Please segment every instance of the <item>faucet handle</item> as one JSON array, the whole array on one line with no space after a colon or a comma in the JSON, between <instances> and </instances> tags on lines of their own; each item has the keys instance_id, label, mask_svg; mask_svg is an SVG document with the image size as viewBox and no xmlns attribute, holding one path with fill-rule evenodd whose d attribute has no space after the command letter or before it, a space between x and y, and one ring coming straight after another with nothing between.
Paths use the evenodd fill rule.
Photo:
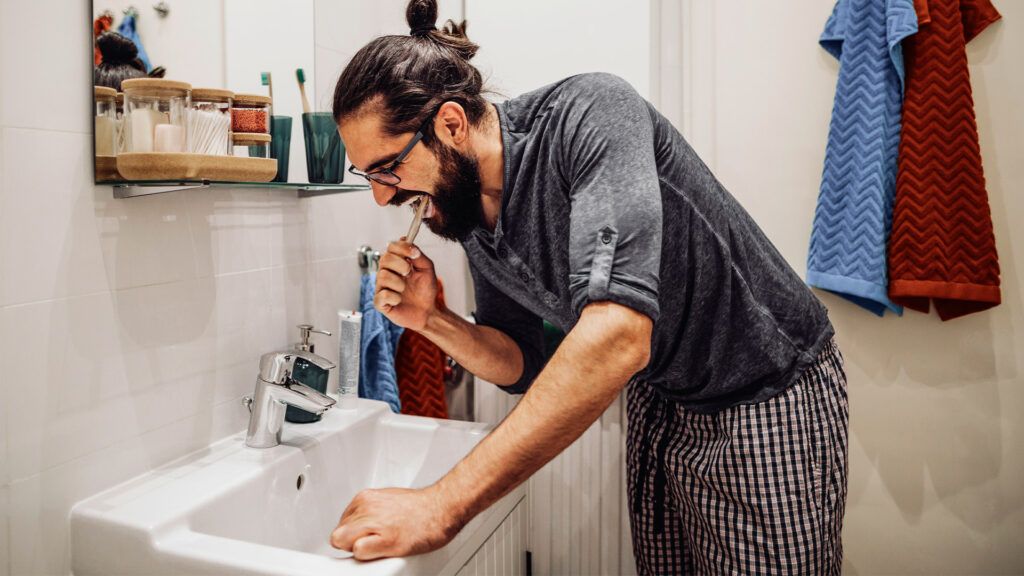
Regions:
<instances>
[{"instance_id":1,"label":"faucet handle","mask_svg":"<svg viewBox=\"0 0 1024 576\"><path fill-rule=\"evenodd\" d=\"M295 350L291 353L324 370L331 370L336 368L336 364L329 360L319 355L312 352L299 350Z\"/></svg>"},{"instance_id":2,"label":"faucet handle","mask_svg":"<svg viewBox=\"0 0 1024 576\"><path fill-rule=\"evenodd\" d=\"M268 353L261 356L259 376L262 381L282 385L288 382L294 369L294 364L297 359L303 359L324 370L330 370L336 367L333 362L314 353L300 350L287 350Z\"/></svg>"}]
</instances>

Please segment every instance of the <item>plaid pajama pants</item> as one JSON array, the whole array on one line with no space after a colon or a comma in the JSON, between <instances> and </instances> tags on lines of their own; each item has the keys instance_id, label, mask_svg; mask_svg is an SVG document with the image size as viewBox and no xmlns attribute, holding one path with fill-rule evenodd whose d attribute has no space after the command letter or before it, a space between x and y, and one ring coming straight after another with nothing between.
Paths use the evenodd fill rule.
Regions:
<instances>
[{"instance_id":1,"label":"plaid pajama pants","mask_svg":"<svg viewBox=\"0 0 1024 576\"><path fill-rule=\"evenodd\" d=\"M634 550L639 574L764 575L840 575L842 560L841 532L847 488L848 405L842 356L833 339L795 384L779 395L761 403L734 407L712 415L697 414L664 399L642 382L631 383L628 393L628 492Z\"/></svg>"}]
</instances>

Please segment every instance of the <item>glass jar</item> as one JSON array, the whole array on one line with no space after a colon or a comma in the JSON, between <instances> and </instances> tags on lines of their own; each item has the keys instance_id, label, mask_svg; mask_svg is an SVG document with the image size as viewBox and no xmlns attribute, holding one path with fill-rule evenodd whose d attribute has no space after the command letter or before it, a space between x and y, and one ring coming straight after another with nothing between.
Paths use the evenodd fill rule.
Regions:
<instances>
[{"instance_id":1,"label":"glass jar","mask_svg":"<svg viewBox=\"0 0 1024 576\"><path fill-rule=\"evenodd\" d=\"M127 136L124 128L126 123L124 112L124 96L123 92L117 92L115 100L117 122L115 129L116 153L119 154L126 152L127 148Z\"/></svg>"},{"instance_id":2,"label":"glass jar","mask_svg":"<svg viewBox=\"0 0 1024 576\"><path fill-rule=\"evenodd\" d=\"M272 99L267 96L252 94L236 94L233 101L232 116L232 131L236 133L270 133L271 109Z\"/></svg>"},{"instance_id":3,"label":"glass jar","mask_svg":"<svg viewBox=\"0 0 1024 576\"><path fill-rule=\"evenodd\" d=\"M116 112L116 90L106 87L94 86L95 111L94 124L95 156L111 157L116 155L116 127L117 123Z\"/></svg>"},{"instance_id":4,"label":"glass jar","mask_svg":"<svg viewBox=\"0 0 1024 576\"><path fill-rule=\"evenodd\" d=\"M188 129L189 151L193 153L211 155L232 155L231 130L231 110L234 93L228 90L218 89L192 88L189 115L189 125Z\"/></svg>"},{"instance_id":5,"label":"glass jar","mask_svg":"<svg viewBox=\"0 0 1024 576\"><path fill-rule=\"evenodd\" d=\"M125 113L127 120L124 128L127 138L126 151L133 153L157 152L166 153L184 153L187 149L188 110L190 106L190 97L191 85L184 82L151 78L139 78L122 81L122 86L125 96Z\"/></svg>"},{"instance_id":6,"label":"glass jar","mask_svg":"<svg viewBox=\"0 0 1024 576\"><path fill-rule=\"evenodd\" d=\"M237 157L262 158L271 158L271 152L270 152L272 137L268 134L244 133L235 133L232 135L233 145L233 155Z\"/></svg>"}]
</instances>

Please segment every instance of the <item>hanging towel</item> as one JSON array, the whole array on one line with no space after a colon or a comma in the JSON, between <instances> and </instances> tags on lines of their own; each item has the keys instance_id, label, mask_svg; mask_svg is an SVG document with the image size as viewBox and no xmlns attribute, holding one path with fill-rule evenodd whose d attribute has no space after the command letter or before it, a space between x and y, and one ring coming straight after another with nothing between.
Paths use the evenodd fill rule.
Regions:
<instances>
[{"instance_id":1,"label":"hanging towel","mask_svg":"<svg viewBox=\"0 0 1024 576\"><path fill-rule=\"evenodd\" d=\"M820 192L810 241L807 278L808 285L832 291L881 316L888 309L899 314L903 310L888 299L886 247L891 226L902 98L903 64L901 41L916 32L917 21L912 0L838 0L820 39L821 46L840 61L840 66Z\"/></svg>"},{"instance_id":2,"label":"hanging towel","mask_svg":"<svg viewBox=\"0 0 1024 576\"><path fill-rule=\"evenodd\" d=\"M123 19L118 29L119 33L128 38L136 45L138 52L138 58L143 64L147 73L152 69L151 65L136 28L136 16L133 12L129 12Z\"/></svg>"},{"instance_id":3,"label":"hanging towel","mask_svg":"<svg viewBox=\"0 0 1024 576\"><path fill-rule=\"evenodd\" d=\"M387 402L394 413L399 413L401 408L395 365L395 353L403 329L390 321L381 313L374 308L373 301L377 274L364 274L361 279L360 302L362 315L360 371L358 389L360 397Z\"/></svg>"},{"instance_id":4,"label":"hanging towel","mask_svg":"<svg viewBox=\"0 0 1024 576\"><path fill-rule=\"evenodd\" d=\"M890 252L890 299L912 309L928 313L930 299L943 321L986 309L1000 304L1000 272L983 170L965 44L1001 16L988 0L918 0L923 6L920 32L906 44L907 79L903 134L900 146L894 221Z\"/></svg>"},{"instance_id":5,"label":"hanging towel","mask_svg":"<svg viewBox=\"0 0 1024 576\"><path fill-rule=\"evenodd\" d=\"M445 393L445 380L446 354L428 339L414 330L405 330L400 338L396 360L396 366L402 413L437 418L448 418L448 414ZM445 305L443 289L439 279L438 284L437 306L441 307Z\"/></svg>"}]
</instances>

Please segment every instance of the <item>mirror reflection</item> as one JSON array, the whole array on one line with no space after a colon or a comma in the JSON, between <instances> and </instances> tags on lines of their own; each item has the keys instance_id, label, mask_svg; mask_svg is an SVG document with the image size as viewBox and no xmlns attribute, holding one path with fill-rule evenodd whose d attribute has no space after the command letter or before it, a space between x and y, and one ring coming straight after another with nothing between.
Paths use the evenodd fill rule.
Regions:
<instances>
[{"instance_id":1,"label":"mirror reflection","mask_svg":"<svg viewBox=\"0 0 1024 576\"><path fill-rule=\"evenodd\" d=\"M132 181L175 181L278 182L330 184L343 182L345 150L329 112L315 109L315 67L314 0L165 0L154 5L126 0L94 0L92 7L96 173L97 182Z\"/></svg>"}]
</instances>

